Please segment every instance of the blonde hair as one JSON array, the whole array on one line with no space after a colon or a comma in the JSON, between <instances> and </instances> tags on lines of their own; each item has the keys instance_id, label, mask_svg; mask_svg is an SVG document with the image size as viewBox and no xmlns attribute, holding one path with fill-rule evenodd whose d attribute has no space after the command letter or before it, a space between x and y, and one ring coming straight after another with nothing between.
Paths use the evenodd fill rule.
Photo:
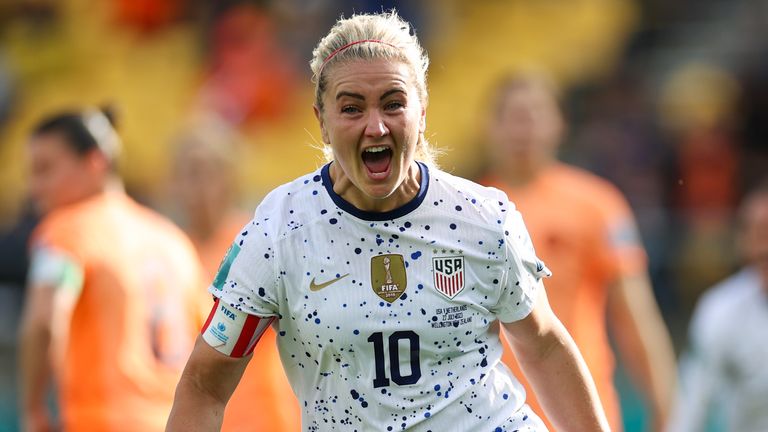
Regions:
<instances>
[{"instance_id":1,"label":"blonde hair","mask_svg":"<svg viewBox=\"0 0 768 432\"><path fill-rule=\"evenodd\" d=\"M313 73L312 81L315 85L315 104L322 113L323 107L322 98L327 86L327 71L334 66L356 60L367 60L382 59L402 62L411 67L422 106L426 109L428 98L426 79L429 60L410 25L394 11L374 14L356 14L349 18L340 18L326 36L322 38L314 50L310 66ZM416 151L417 159L435 167L435 152L422 133ZM331 152L327 144L323 149L327 160L332 160Z\"/></svg>"},{"instance_id":2,"label":"blonde hair","mask_svg":"<svg viewBox=\"0 0 768 432\"><path fill-rule=\"evenodd\" d=\"M494 110L492 115L498 115L503 109L510 93L520 90L534 89L543 93L551 100L558 110L561 109L560 105L562 101L562 89L552 75L551 76L546 70L530 67L507 72L496 80L496 83L491 87L487 99Z\"/></svg>"}]
</instances>

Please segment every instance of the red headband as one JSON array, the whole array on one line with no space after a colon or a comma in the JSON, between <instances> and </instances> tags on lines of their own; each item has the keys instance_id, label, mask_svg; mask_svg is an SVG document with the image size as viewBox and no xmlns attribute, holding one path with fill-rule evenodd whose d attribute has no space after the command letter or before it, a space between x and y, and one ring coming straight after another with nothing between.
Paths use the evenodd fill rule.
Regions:
<instances>
[{"instance_id":1,"label":"red headband","mask_svg":"<svg viewBox=\"0 0 768 432\"><path fill-rule=\"evenodd\" d=\"M325 58L319 69L318 74L318 80L326 64L335 56L342 51L350 47L361 43L370 42L384 44L396 48L398 47L388 42L376 39L362 39L364 40L359 40L348 43L335 50Z\"/></svg>"}]
</instances>

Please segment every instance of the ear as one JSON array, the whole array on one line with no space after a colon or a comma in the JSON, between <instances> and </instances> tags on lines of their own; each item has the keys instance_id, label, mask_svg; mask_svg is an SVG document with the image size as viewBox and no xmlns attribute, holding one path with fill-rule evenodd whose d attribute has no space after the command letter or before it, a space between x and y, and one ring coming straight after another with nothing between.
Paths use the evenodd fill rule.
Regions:
<instances>
[{"instance_id":1,"label":"ear","mask_svg":"<svg viewBox=\"0 0 768 432\"><path fill-rule=\"evenodd\" d=\"M425 132L426 128L426 108L422 106L421 111L419 123L419 131L422 135Z\"/></svg>"},{"instance_id":2,"label":"ear","mask_svg":"<svg viewBox=\"0 0 768 432\"><path fill-rule=\"evenodd\" d=\"M106 156L99 150L93 149L86 154L85 157L87 168L88 169L95 173L101 173L109 171L109 162Z\"/></svg>"},{"instance_id":3,"label":"ear","mask_svg":"<svg viewBox=\"0 0 768 432\"><path fill-rule=\"evenodd\" d=\"M330 145L327 132L324 125L324 121L322 115L322 111L316 106L318 105L313 105L313 110L314 114L318 121L321 132L321 137L323 142Z\"/></svg>"}]
</instances>

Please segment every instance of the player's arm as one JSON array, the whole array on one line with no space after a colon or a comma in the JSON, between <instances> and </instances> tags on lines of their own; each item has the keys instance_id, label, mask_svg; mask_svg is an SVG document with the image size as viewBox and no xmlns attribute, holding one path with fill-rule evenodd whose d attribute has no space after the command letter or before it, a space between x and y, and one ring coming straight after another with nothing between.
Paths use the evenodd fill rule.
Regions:
<instances>
[{"instance_id":1,"label":"player's arm","mask_svg":"<svg viewBox=\"0 0 768 432\"><path fill-rule=\"evenodd\" d=\"M52 250L40 248L33 251L29 278L19 332L20 399L21 418L25 432L51 430L50 418L46 403L51 374L50 363L53 356L52 349L55 340L57 346L65 346L72 312L82 289L82 269L75 261L64 254Z\"/></svg>"},{"instance_id":2,"label":"player's arm","mask_svg":"<svg viewBox=\"0 0 768 432\"><path fill-rule=\"evenodd\" d=\"M603 220L597 232L605 260L604 266L611 274L608 288L607 309L608 326L613 335L623 362L636 387L643 396L650 414L653 431L662 431L668 419L673 402L676 385L675 358L671 340L654 297L652 286L646 270L646 258L633 215L626 201L615 188L598 209Z\"/></svg>"},{"instance_id":3,"label":"player's arm","mask_svg":"<svg viewBox=\"0 0 768 432\"><path fill-rule=\"evenodd\" d=\"M220 431L226 405L242 376L257 343L275 317L260 317L243 312L217 299L195 345L177 386L173 407L168 420L166 431L194 432Z\"/></svg>"},{"instance_id":4,"label":"player's arm","mask_svg":"<svg viewBox=\"0 0 768 432\"><path fill-rule=\"evenodd\" d=\"M28 432L51 430L50 418L46 405L46 396L50 381L49 352L52 331L50 318L53 314L53 297L50 293L55 289L49 286L28 286L25 304L21 320L19 332L19 350L20 386L21 398L20 403L21 419L24 430Z\"/></svg>"},{"instance_id":5,"label":"player's arm","mask_svg":"<svg viewBox=\"0 0 768 432\"><path fill-rule=\"evenodd\" d=\"M533 387L548 417L559 431L608 431L609 427L592 378L583 359L570 335L551 309L543 286L538 286L534 308L528 316L518 321L503 324L512 349L523 371Z\"/></svg>"},{"instance_id":6,"label":"player's arm","mask_svg":"<svg viewBox=\"0 0 768 432\"><path fill-rule=\"evenodd\" d=\"M251 356L236 358L230 357L217 351L199 336L184 370L176 389L174 402L167 425L166 431L170 432L174 431L185 432L219 431L223 420L224 410L242 375Z\"/></svg>"},{"instance_id":7,"label":"player's arm","mask_svg":"<svg viewBox=\"0 0 768 432\"><path fill-rule=\"evenodd\" d=\"M623 275L611 286L608 299L608 312L609 326L612 330L623 361L637 388L641 390L647 404L652 420L653 431L663 431L673 405L676 382L675 358L671 340L656 302L648 276L643 271L633 275Z\"/></svg>"}]
</instances>

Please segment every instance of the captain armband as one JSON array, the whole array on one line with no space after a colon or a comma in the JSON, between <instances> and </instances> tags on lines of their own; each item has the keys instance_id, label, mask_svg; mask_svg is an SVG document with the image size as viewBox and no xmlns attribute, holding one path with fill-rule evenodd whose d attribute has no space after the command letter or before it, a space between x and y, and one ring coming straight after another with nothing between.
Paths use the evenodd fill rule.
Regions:
<instances>
[{"instance_id":1,"label":"captain armband","mask_svg":"<svg viewBox=\"0 0 768 432\"><path fill-rule=\"evenodd\" d=\"M201 331L202 337L211 347L228 356L237 358L250 355L261 337L276 317L260 317L240 311L222 303L220 299L216 299L212 310Z\"/></svg>"}]
</instances>

